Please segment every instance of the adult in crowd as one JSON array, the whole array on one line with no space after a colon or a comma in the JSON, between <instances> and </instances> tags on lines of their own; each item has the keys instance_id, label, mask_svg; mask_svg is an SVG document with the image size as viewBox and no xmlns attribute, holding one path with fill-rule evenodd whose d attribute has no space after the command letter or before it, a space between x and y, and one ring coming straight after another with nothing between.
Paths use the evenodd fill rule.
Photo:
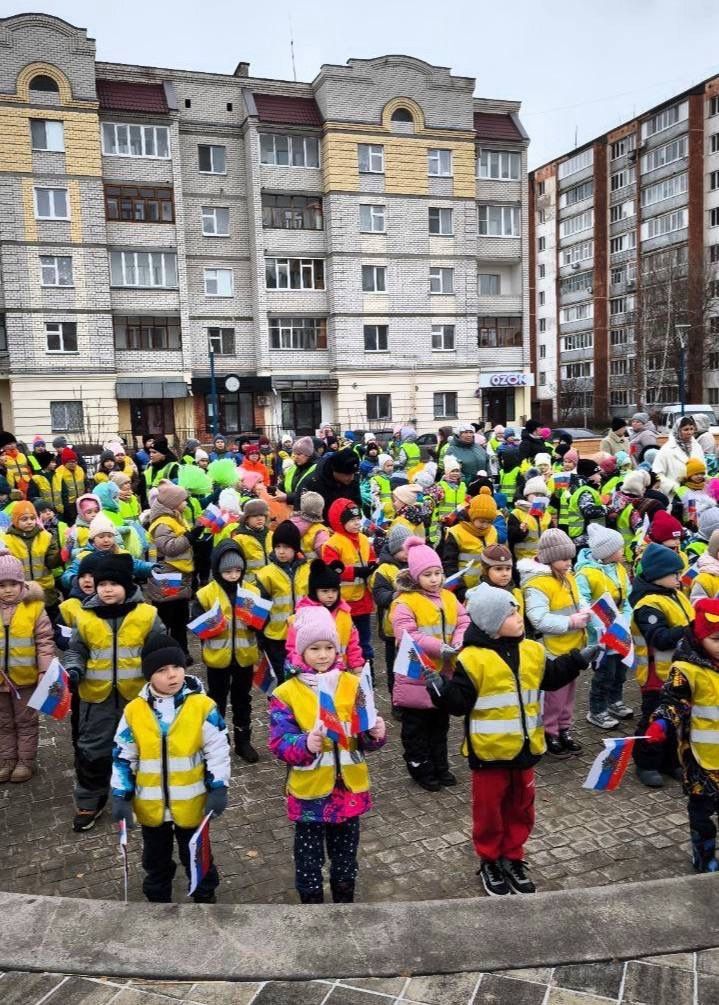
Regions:
<instances>
[{"instance_id":1,"label":"adult in crowd","mask_svg":"<svg viewBox=\"0 0 719 1005\"><path fill-rule=\"evenodd\" d=\"M656 428L647 412L636 412L631 419L631 431L629 435L629 454L635 464L641 463L645 449L658 447Z\"/></svg>"},{"instance_id":2,"label":"adult in crowd","mask_svg":"<svg viewBox=\"0 0 719 1005\"><path fill-rule=\"evenodd\" d=\"M145 434L142 438L142 447L135 452L135 461L141 473L145 469L150 462L149 452L154 440L154 434Z\"/></svg>"},{"instance_id":3,"label":"adult in crowd","mask_svg":"<svg viewBox=\"0 0 719 1005\"><path fill-rule=\"evenodd\" d=\"M545 441L539 432L540 424L537 420L529 419L526 423L521 433L519 449L520 460L533 460L538 453L547 453Z\"/></svg>"},{"instance_id":4,"label":"adult in crowd","mask_svg":"<svg viewBox=\"0 0 719 1005\"><path fill-rule=\"evenodd\" d=\"M355 451L348 447L326 455L317 465L312 475L302 482L298 495L298 501L295 508L299 510L299 497L302 493L311 491L320 494L324 501L325 518L333 502L338 498L349 499L361 508L362 504L359 470L360 460Z\"/></svg>"},{"instance_id":5,"label":"adult in crowd","mask_svg":"<svg viewBox=\"0 0 719 1005\"><path fill-rule=\"evenodd\" d=\"M704 462L704 453L696 437L696 425L693 416L686 415L680 419L675 432L670 433L666 442L659 450L652 464L652 470L659 476L659 488L666 496L671 496L686 477L686 464L690 457Z\"/></svg>"},{"instance_id":6,"label":"adult in crowd","mask_svg":"<svg viewBox=\"0 0 719 1005\"><path fill-rule=\"evenodd\" d=\"M466 486L476 480L480 471L489 472L489 458L486 450L475 442L475 431L472 423L460 423L457 427L444 456L455 456L460 464L462 472L462 479Z\"/></svg>"},{"instance_id":7,"label":"adult in crowd","mask_svg":"<svg viewBox=\"0 0 719 1005\"><path fill-rule=\"evenodd\" d=\"M715 437L710 431L710 421L709 416L702 414L693 415L697 431L696 435L697 441L703 449L708 471L711 475L716 468L716 458L717 454Z\"/></svg>"},{"instance_id":8,"label":"adult in crowd","mask_svg":"<svg viewBox=\"0 0 719 1005\"><path fill-rule=\"evenodd\" d=\"M281 481L281 486L276 493L276 498L299 511L299 498L305 482L315 473L317 467L314 444L312 438L304 435L293 442L290 458L291 462L285 471Z\"/></svg>"},{"instance_id":9,"label":"adult in crowd","mask_svg":"<svg viewBox=\"0 0 719 1005\"><path fill-rule=\"evenodd\" d=\"M163 435L156 435L149 448L149 463L144 472L144 478L147 493L162 480L177 482L179 470L179 460L169 446L167 438Z\"/></svg>"},{"instance_id":10,"label":"adult in crowd","mask_svg":"<svg viewBox=\"0 0 719 1005\"><path fill-rule=\"evenodd\" d=\"M627 432L627 423L626 419L619 417L612 417L611 424L606 436L600 441L600 451L616 457L618 453L622 452L629 453L630 442Z\"/></svg>"}]
</instances>

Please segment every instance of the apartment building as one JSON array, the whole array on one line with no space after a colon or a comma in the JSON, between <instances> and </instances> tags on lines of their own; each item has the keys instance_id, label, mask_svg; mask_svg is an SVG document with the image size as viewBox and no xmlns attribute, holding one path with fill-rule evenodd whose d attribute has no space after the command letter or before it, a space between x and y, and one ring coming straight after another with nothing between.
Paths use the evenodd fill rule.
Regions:
<instances>
[{"instance_id":1,"label":"apartment building","mask_svg":"<svg viewBox=\"0 0 719 1005\"><path fill-rule=\"evenodd\" d=\"M705 81L530 173L530 340L537 381L532 403L533 414L547 422L566 420L603 423L609 415L625 415L639 408L653 411L679 399L680 345L686 342L686 401L719 405L719 302L714 274L719 257L719 76Z\"/></svg>"},{"instance_id":2,"label":"apartment building","mask_svg":"<svg viewBox=\"0 0 719 1005\"><path fill-rule=\"evenodd\" d=\"M407 56L385 56L323 66L311 84L255 78L244 61L230 75L98 62L86 30L43 14L23 14L0 20L0 402L2 425L26 439L38 433L98 440L118 431L134 438L145 431L204 435L212 426L215 387L221 431L310 432L327 422L346 428L380 428L412 421L424 431L458 418L521 422L530 404L526 135L518 118L519 102L474 98L475 80Z\"/></svg>"}]
</instances>

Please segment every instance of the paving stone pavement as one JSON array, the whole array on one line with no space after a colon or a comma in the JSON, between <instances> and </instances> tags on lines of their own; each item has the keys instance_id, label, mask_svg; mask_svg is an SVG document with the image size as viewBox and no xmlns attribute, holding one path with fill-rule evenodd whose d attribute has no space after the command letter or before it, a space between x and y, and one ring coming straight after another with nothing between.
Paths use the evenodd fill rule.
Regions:
<instances>
[{"instance_id":1,"label":"paving stone pavement","mask_svg":"<svg viewBox=\"0 0 719 1005\"><path fill-rule=\"evenodd\" d=\"M639 784L631 768L619 790L613 793L587 792L580 787L592 760L601 748L601 734L585 722L589 680L580 680L577 703L577 733L586 746L582 754L566 760L543 759L537 770L537 824L527 852L533 876L542 891L671 876L690 871L686 811L679 784L669 780L663 790L649 790ZM460 784L435 794L422 791L408 778L401 755L399 724L390 718L382 659L378 661L378 704L388 723L389 741L383 750L369 756L375 808L363 821L357 899L369 901L470 897L478 894L477 863L470 840L471 830L469 770L458 752L462 733L462 721L453 719L450 736L451 760ZM90 833L74 834L71 829L73 772L68 724L43 718L38 774L29 784L0 786L0 890L118 900L122 895L122 877L116 835L107 813ZM266 746L266 698L254 694L255 742L262 755L258 765L246 765L233 756L230 807L212 827L213 848L223 881L218 893L224 903L295 903L292 860L292 828L285 816L283 790L285 768L271 757ZM130 832L130 900L141 900L140 837ZM175 899L185 898L184 876L175 882ZM635 686L626 688L629 704L640 705Z\"/></svg>"}]
</instances>

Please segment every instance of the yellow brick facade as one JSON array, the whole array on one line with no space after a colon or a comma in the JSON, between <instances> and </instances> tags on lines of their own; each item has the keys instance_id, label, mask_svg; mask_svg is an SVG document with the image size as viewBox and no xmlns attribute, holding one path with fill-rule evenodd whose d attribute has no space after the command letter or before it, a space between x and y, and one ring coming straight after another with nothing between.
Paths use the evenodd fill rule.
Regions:
<instances>
[{"instance_id":1,"label":"yellow brick facade","mask_svg":"<svg viewBox=\"0 0 719 1005\"><path fill-rule=\"evenodd\" d=\"M70 219L70 239L72 243L78 244L82 242L82 221L80 191L80 186L78 180L69 180L67 184Z\"/></svg>"},{"instance_id":2,"label":"yellow brick facade","mask_svg":"<svg viewBox=\"0 0 719 1005\"><path fill-rule=\"evenodd\" d=\"M67 111L62 117L64 122L66 157L66 169L68 174L85 175L100 177L102 172L99 119L97 114Z\"/></svg>"},{"instance_id":3,"label":"yellow brick facade","mask_svg":"<svg viewBox=\"0 0 719 1005\"><path fill-rule=\"evenodd\" d=\"M25 228L25 238L27 241L36 242L38 238L37 222L35 216L33 183L32 178L24 177L22 181L23 209Z\"/></svg>"}]
</instances>

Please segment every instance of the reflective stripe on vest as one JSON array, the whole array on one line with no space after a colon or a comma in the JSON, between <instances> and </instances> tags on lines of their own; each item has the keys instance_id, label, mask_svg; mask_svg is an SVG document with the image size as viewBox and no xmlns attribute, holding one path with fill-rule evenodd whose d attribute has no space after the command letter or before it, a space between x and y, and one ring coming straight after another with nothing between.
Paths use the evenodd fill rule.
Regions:
<instances>
[{"instance_id":1,"label":"reflective stripe on vest","mask_svg":"<svg viewBox=\"0 0 719 1005\"><path fill-rule=\"evenodd\" d=\"M97 703L106 700L115 686L122 697L129 701L136 698L145 682L141 669L141 652L156 617L156 609L147 603L140 603L122 619L113 640L113 631L108 621L100 618L91 609L83 608L77 613L76 628L89 653L86 666L86 673L79 685L79 694L84 701Z\"/></svg>"},{"instance_id":2,"label":"reflective stripe on vest","mask_svg":"<svg viewBox=\"0 0 719 1005\"><path fill-rule=\"evenodd\" d=\"M358 534L359 551L352 541L344 534L334 533L325 544L321 550L330 549L336 553L345 566L354 566L365 565L369 564L370 548L370 542L364 534ZM363 598L368 587L366 582L358 577L351 582L341 582L340 588L342 599L350 603L358 601Z\"/></svg>"},{"instance_id":3,"label":"reflective stripe on vest","mask_svg":"<svg viewBox=\"0 0 719 1005\"><path fill-rule=\"evenodd\" d=\"M240 619L235 616L234 610L224 589L216 581L212 581L197 592L197 599L204 610L209 611L217 601L227 623L227 629L216 637L201 641L203 660L208 667L221 669L229 666L233 657L240 666L250 666L257 662L260 657L256 639L256 633ZM254 585L242 582L242 588L259 596L259 591Z\"/></svg>"},{"instance_id":4,"label":"reflective stripe on vest","mask_svg":"<svg viewBox=\"0 0 719 1005\"><path fill-rule=\"evenodd\" d=\"M43 600L27 600L19 603L15 609L9 623L0 633L0 667L17 687L35 685L38 679L37 656L35 642L35 631L36 625L44 609Z\"/></svg>"},{"instance_id":5,"label":"reflective stripe on vest","mask_svg":"<svg viewBox=\"0 0 719 1005\"><path fill-rule=\"evenodd\" d=\"M719 771L719 727L719 675L715 672L687 661L682 660L674 662L672 669L680 670L687 679L692 693L690 723L690 743L693 754L701 767L710 771Z\"/></svg>"},{"instance_id":6,"label":"reflective stripe on vest","mask_svg":"<svg viewBox=\"0 0 719 1005\"><path fill-rule=\"evenodd\" d=\"M500 491L506 496L508 505L513 505L516 496L517 488L517 483L520 472L519 467L516 467L510 471L500 470Z\"/></svg>"},{"instance_id":7,"label":"reflective stripe on vest","mask_svg":"<svg viewBox=\"0 0 719 1005\"><path fill-rule=\"evenodd\" d=\"M268 564L272 547L272 533L268 529L263 543L252 534L246 531L240 532L231 532L230 537L240 548L246 563L246 569L254 573L258 569Z\"/></svg>"},{"instance_id":8,"label":"reflective stripe on vest","mask_svg":"<svg viewBox=\"0 0 719 1005\"><path fill-rule=\"evenodd\" d=\"M537 589L544 594L548 601L550 613L568 617L578 611L582 605L574 574L568 572L561 581L553 575L541 575L531 578L525 585L525 590ZM586 632L582 630L570 630L560 634L543 633L542 642L547 652L552 656L563 655L586 644Z\"/></svg>"},{"instance_id":9,"label":"reflective stripe on vest","mask_svg":"<svg viewBox=\"0 0 719 1005\"><path fill-rule=\"evenodd\" d=\"M25 579L29 581L34 581L45 590L53 588L54 578L51 571L47 569L45 562L48 549L52 543L52 537L48 531L42 530L29 539L8 533L3 536L4 545L10 553L22 563Z\"/></svg>"},{"instance_id":10,"label":"reflective stripe on vest","mask_svg":"<svg viewBox=\"0 0 719 1005\"><path fill-rule=\"evenodd\" d=\"M292 576L273 562L256 571L256 581L273 602L269 619L265 626L264 633L270 639L283 640L287 638L289 618L293 613L298 600L307 595L309 587L309 565L305 562L296 567Z\"/></svg>"},{"instance_id":11,"label":"reflective stripe on vest","mask_svg":"<svg viewBox=\"0 0 719 1005\"><path fill-rule=\"evenodd\" d=\"M601 505L601 497L598 491L588 484L580 485L572 494L567 509L567 532L569 537L574 539L582 535L585 530L585 519L579 507L579 499L586 493L591 494L593 500L597 505ZM591 521L603 526L604 524L604 518Z\"/></svg>"},{"instance_id":12,"label":"reflective stripe on vest","mask_svg":"<svg viewBox=\"0 0 719 1005\"><path fill-rule=\"evenodd\" d=\"M525 524L528 529L525 539L514 544L514 554L517 561L524 558L535 558L538 552L538 543L541 533L551 525L551 515L546 511L539 519L531 516L526 510L514 509L512 514L520 524Z\"/></svg>"},{"instance_id":13,"label":"reflective stripe on vest","mask_svg":"<svg viewBox=\"0 0 719 1005\"><path fill-rule=\"evenodd\" d=\"M650 664L656 675L662 682L667 679L674 655L674 650L649 649L633 618L631 628L635 650L635 675L640 686L646 685L649 675ZM677 591L673 596L658 594L643 596L634 607L634 613L642 607L650 606L660 611L664 616L670 628L691 624L694 619L694 609L690 602L682 593Z\"/></svg>"},{"instance_id":14,"label":"reflective stripe on vest","mask_svg":"<svg viewBox=\"0 0 719 1005\"><path fill-rule=\"evenodd\" d=\"M162 515L153 521L148 530L148 534L152 538L157 527L162 524L170 528L176 536L181 536L187 533L190 528L184 521L180 521L174 517L169 515ZM188 559L176 557L171 558L164 556L158 556L158 560L164 564L176 569L184 574L189 574L193 572L194 568L194 562L192 556Z\"/></svg>"},{"instance_id":15,"label":"reflective stripe on vest","mask_svg":"<svg viewBox=\"0 0 719 1005\"><path fill-rule=\"evenodd\" d=\"M401 593L393 602L390 609L390 621L400 603L411 610L414 615L418 631L447 644L451 643L459 618L459 605L457 599L451 591L442 589L440 594L438 606L420 592ZM435 668L439 668L443 661L428 656Z\"/></svg>"}]
</instances>

